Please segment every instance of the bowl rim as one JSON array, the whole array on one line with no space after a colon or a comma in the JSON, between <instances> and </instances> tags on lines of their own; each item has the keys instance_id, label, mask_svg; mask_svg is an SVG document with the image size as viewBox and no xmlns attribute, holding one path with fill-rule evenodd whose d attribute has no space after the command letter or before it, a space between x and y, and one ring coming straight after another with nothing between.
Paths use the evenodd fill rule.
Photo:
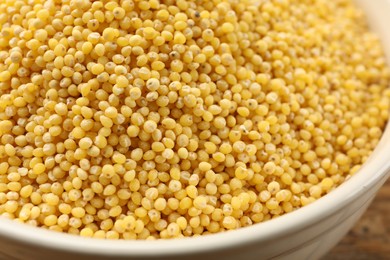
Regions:
<instances>
[{"instance_id":1,"label":"bowl rim","mask_svg":"<svg viewBox=\"0 0 390 260\"><path fill-rule=\"evenodd\" d=\"M389 120L379 143L371 155L358 172L331 192L317 200L313 203L292 212L271 220L235 230L203 236L169 240L142 241L138 240L110 240L86 238L64 233L55 232L22 224L0 217L0 238L31 246L65 252L71 252L84 255L117 256L135 257L140 256L176 256L192 253L197 254L239 247L253 243L260 243L269 242L315 224L338 211L379 183L383 183L390 175L390 159L385 158L390 152L390 122ZM382 4L382 9L389 10L390 6L390 0L377 1L376 5ZM368 1L356 0L362 4L368 5ZM390 50L388 50L388 60L390 65Z\"/></svg>"}]
</instances>

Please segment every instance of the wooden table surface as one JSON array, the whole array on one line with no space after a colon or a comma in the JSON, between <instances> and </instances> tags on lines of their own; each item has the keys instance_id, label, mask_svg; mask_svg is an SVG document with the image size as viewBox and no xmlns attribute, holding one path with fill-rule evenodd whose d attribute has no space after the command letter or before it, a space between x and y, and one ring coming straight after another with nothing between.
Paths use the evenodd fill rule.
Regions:
<instances>
[{"instance_id":1,"label":"wooden table surface","mask_svg":"<svg viewBox=\"0 0 390 260\"><path fill-rule=\"evenodd\" d=\"M377 196L364 215L351 231L344 237L342 241L325 256L322 260L390 260L390 178L377 195Z\"/></svg>"}]
</instances>

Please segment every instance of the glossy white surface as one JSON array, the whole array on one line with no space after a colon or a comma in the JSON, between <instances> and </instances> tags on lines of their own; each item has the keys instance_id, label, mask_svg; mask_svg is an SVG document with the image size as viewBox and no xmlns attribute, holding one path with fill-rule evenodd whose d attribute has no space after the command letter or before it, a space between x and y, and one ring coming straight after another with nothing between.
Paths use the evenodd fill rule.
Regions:
<instances>
[{"instance_id":1,"label":"glossy white surface","mask_svg":"<svg viewBox=\"0 0 390 260\"><path fill-rule=\"evenodd\" d=\"M355 223L368 206L378 190L390 175L390 127L388 127L380 143L368 161L357 174L334 191L316 202L301 209L268 222L229 232L201 237L177 240L145 241L109 241L89 239L58 233L23 225L4 219L0 219L0 259L95 259L199 259L262 259L317 259L334 246ZM379 34L383 42L390 64L390 31L387 27L390 23L390 0L355 0L366 10L372 29Z\"/></svg>"}]
</instances>

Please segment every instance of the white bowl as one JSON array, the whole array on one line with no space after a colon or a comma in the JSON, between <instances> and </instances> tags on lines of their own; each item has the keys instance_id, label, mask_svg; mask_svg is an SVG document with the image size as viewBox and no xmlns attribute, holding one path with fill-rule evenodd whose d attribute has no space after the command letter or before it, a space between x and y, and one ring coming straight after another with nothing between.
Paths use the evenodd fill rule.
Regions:
<instances>
[{"instance_id":1,"label":"white bowl","mask_svg":"<svg viewBox=\"0 0 390 260\"><path fill-rule=\"evenodd\" d=\"M233 231L200 237L174 240L142 241L116 241L89 239L71 235L53 232L21 224L5 219L0 219L0 259L95 259L183 259L233 259L317 259L323 255L338 242L355 223L366 209L379 189L386 180L390 174L390 130L389 123L380 143L369 159L357 174L330 193L314 203L296 211L267 222ZM390 0L355 0L366 11L371 27L381 37L390 65L390 30L386 29L390 22Z\"/></svg>"}]
</instances>

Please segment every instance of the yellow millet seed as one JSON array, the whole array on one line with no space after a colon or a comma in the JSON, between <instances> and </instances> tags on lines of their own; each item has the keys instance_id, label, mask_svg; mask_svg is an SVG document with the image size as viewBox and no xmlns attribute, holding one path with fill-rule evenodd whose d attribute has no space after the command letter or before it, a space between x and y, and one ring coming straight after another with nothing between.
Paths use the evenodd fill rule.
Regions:
<instances>
[{"instance_id":1,"label":"yellow millet seed","mask_svg":"<svg viewBox=\"0 0 390 260\"><path fill-rule=\"evenodd\" d=\"M389 116L390 74L378 38L368 31L361 13L350 0L326 1L234 1L142 1L123 0L119 1L32 1L26 5L18 1L2 1L0 8L0 215L36 226L92 238L109 239L139 239L180 238L231 230L268 220L290 212L311 203L332 191L360 169L379 141Z\"/></svg>"}]
</instances>

